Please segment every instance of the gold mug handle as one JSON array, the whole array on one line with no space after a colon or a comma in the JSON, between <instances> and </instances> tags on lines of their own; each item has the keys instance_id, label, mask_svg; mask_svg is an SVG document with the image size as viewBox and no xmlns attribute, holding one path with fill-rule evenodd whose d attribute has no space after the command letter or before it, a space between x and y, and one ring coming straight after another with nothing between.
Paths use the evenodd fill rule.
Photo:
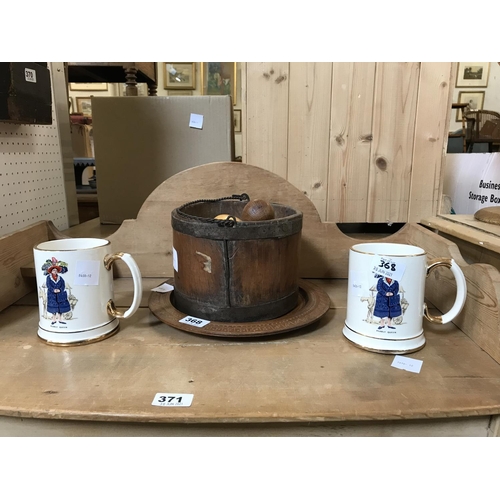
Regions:
<instances>
[{"instance_id":1,"label":"gold mug handle","mask_svg":"<svg viewBox=\"0 0 500 500\"><path fill-rule=\"evenodd\" d=\"M428 277L433 270L439 267L445 267L451 270L455 279L457 287L457 291L455 301L451 309L446 313L440 316L431 315L428 310L427 304L424 303L424 315L431 323L445 324L452 321L461 311L465 303L467 292L466 282L465 277L461 269L453 259L436 259L431 261L427 267L426 278Z\"/></svg>"},{"instance_id":2,"label":"gold mug handle","mask_svg":"<svg viewBox=\"0 0 500 500\"><path fill-rule=\"evenodd\" d=\"M137 264L130 254L126 253L118 252L119 253L109 254L104 257L104 262L105 268L109 271L111 271L113 262L117 260L123 260L130 269L134 285L134 295L132 303L129 309L122 313L118 311L112 299L109 300L107 304L107 310L108 314L116 318L127 318L136 312L140 305L142 297L142 282L140 270Z\"/></svg>"}]
</instances>

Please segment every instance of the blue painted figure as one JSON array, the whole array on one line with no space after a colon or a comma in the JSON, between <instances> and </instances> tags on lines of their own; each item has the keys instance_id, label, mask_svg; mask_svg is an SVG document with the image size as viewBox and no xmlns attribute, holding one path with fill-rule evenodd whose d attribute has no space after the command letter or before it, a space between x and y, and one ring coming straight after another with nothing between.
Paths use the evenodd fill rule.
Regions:
<instances>
[{"instance_id":1,"label":"blue painted figure","mask_svg":"<svg viewBox=\"0 0 500 500\"><path fill-rule=\"evenodd\" d=\"M65 282L60 274L67 272L68 269L65 263L59 262L53 256L52 260L47 260L42 269L47 276L46 280L47 292L47 311L52 314L52 326L57 322L65 325L65 321L61 321L63 312L64 313L71 311L71 307L69 302L67 293L65 289Z\"/></svg>"},{"instance_id":2,"label":"blue painted figure","mask_svg":"<svg viewBox=\"0 0 500 500\"><path fill-rule=\"evenodd\" d=\"M386 325L391 329L396 329L392 324L392 319L401 316L402 313L399 292L399 285L398 281L385 277L379 277L377 284L377 293L373 315L380 318L380 325L377 330L383 329Z\"/></svg>"}]
</instances>

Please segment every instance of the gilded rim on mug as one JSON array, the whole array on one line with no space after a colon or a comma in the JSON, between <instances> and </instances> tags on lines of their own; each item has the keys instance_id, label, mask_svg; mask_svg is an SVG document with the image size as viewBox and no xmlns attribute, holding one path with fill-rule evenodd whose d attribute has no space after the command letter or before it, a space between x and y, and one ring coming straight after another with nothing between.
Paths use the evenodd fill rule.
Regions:
<instances>
[{"instance_id":1,"label":"gilded rim on mug","mask_svg":"<svg viewBox=\"0 0 500 500\"><path fill-rule=\"evenodd\" d=\"M368 255L378 256L397 257L403 257L401 258L422 256L428 255L426 251L415 245L408 245L400 243L359 243L351 246L350 250L357 253ZM381 245L393 245L410 246L421 249L421 253L409 254L393 254L386 252L370 252L357 249L355 247L372 245L374 244Z\"/></svg>"},{"instance_id":2,"label":"gilded rim on mug","mask_svg":"<svg viewBox=\"0 0 500 500\"><path fill-rule=\"evenodd\" d=\"M417 335L413 337L407 338L397 338L391 339L376 337L358 332L358 331L354 330L345 323L344 322L344 326L349 329L349 330L355 334L368 338L376 340L389 341L404 341L416 339L422 336L423 334L423 330L422 328L422 332Z\"/></svg>"},{"instance_id":3,"label":"gilded rim on mug","mask_svg":"<svg viewBox=\"0 0 500 500\"><path fill-rule=\"evenodd\" d=\"M63 347L78 346L90 344L98 342L106 339L114 335L119 331L120 327L118 324L112 331L95 338L73 342L55 342L44 339L38 334L38 339L44 343L48 345Z\"/></svg>"},{"instance_id":4,"label":"gilded rim on mug","mask_svg":"<svg viewBox=\"0 0 500 500\"><path fill-rule=\"evenodd\" d=\"M416 352L420 350L426 345L426 341L424 337L424 343L420 346L418 348L405 350L401 351L395 350L382 350L366 347L360 345L348 338L344 334L344 338L351 344L357 348L360 349L375 353L393 355L401 355L408 354Z\"/></svg>"}]
</instances>

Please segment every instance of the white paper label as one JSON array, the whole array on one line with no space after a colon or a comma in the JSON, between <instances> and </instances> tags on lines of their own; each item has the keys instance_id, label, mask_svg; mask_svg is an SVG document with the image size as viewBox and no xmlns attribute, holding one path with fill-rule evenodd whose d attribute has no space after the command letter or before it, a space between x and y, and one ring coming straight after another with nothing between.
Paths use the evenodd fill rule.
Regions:
<instances>
[{"instance_id":1,"label":"white paper label","mask_svg":"<svg viewBox=\"0 0 500 500\"><path fill-rule=\"evenodd\" d=\"M203 115L202 115L191 113L190 118L189 127L192 128L202 129L203 127Z\"/></svg>"},{"instance_id":2,"label":"white paper label","mask_svg":"<svg viewBox=\"0 0 500 500\"><path fill-rule=\"evenodd\" d=\"M416 373L420 373L421 368L423 363L423 361L402 356L396 355L391 365L393 367L404 370Z\"/></svg>"},{"instance_id":3,"label":"white paper label","mask_svg":"<svg viewBox=\"0 0 500 500\"><path fill-rule=\"evenodd\" d=\"M171 285L166 283L163 283L163 284L159 286L152 289L151 291L162 293L165 293L173 290L175 288Z\"/></svg>"},{"instance_id":4,"label":"white paper label","mask_svg":"<svg viewBox=\"0 0 500 500\"><path fill-rule=\"evenodd\" d=\"M172 251L173 267L176 272L178 272L178 255L176 250L173 246Z\"/></svg>"},{"instance_id":5,"label":"white paper label","mask_svg":"<svg viewBox=\"0 0 500 500\"><path fill-rule=\"evenodd\" d=\"M79 286L95 286L99 285L99 272L101 261L77 261L75 271L75 276L74 285Z\"/></svg>"},{"instance_id":6,"label":"white paper label","mask_svg":"<svg viewBox=\"0 0 500 500\"><path fill-rule=\"evenodd\" d=\"M32 69L26 68L25 69L25 80L28 82L36 83L36 71Z\"/></svg>"},{"instance_id":7,"label":"white paper label","mask_svg":"<svg viewBox=\"0 0 500 500\"><path fill-rule=\"evenodd\" d=\"M168 393L157 393L153 400L152 405L157 406L182 407L187 407L191 406L194 395L192 394Z\"/></svg>"},{"instance_id":8,"label":"white paper label","mask_svg":"<svg viewBox=\"0 0 500 500\"><path fill-rule=\"evenodd\" d=\"M210 323L210 321L190 316L183 317L179 322L187 324L193 326L201 328Z\"/></svg>"},{"instance_id":9,"label":"white paper label","mask_svg":"<svg viewBox=\"0 0 500 500\"><path fill-rule=\"evenodd\" d=\"M350 293L354 293L355 295L360 297L364 295L364 291L367 287L363 275L357 271L353 270L349 270L349 279L348 281L351 289Z\"/></svg>"},{"instance_id":10,"label":"white paper label","mask_svg":"<svg viewBox=\"0 0 500 500\"><path fill-rule=\"evenodd\" d=\"M405 271L405 262L400 260L396 262L391 257L379 256L378 255L373 258L372 263L372 273L380 275L398 281L400 281Z\"/></svg>"}]
</instances>

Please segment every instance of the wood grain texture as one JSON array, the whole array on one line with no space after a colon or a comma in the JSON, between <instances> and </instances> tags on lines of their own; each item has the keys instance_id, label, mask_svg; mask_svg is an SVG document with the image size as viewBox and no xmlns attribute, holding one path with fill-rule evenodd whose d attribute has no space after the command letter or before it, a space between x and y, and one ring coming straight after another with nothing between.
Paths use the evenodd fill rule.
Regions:
<instances>
[{"instance_id":1,"label":"wood grain texture","mask_svg":"<svg viewBox=\"0 0 500 500\"><path fill-rule=\"evenodd\" d=\"M176 174L165 181L148 197L135 220L125 220L118 230L107 238L113 243L113 250L131 253L137 262L144 277L173 277L172 256L172 232L170 218L171 211L189 201L207 198L208 192L210 197L217 198L234 194L248 193L251 198L261 198L271 202L282 203L303 213L303 225L299 261L298 275L302 278L347 278L348 249L359 241L342 233L335 223L323 223L312 201L298 189L281 177L262 168L237 162L209 163ZM382 241L404 242L407 228L403 227L400 231ZM120 277L129 276L128 268L118 261L114 266L116 276Z\"/></svg>"},{"instance_id":2,"label":"wood grain texture","mask_svg":"<svg viewBox=\"0 0 500 500\"><path fill-rule=\"evenodd\" d=\"M41 221L28 226L9 235L4 236L0 238L0 312L37 287L34 279L26 279L22 273L22 268L31 268L34 264L33 247L39 243L53 239L51 229L57 230L52 224L45 221Z\"/></svg>"},{"instance_id":3,"label":"wood grain texture","mask_svg":"<svg viewBox=\"0 0 500 500\"><path fill-rule=\"evenodd\" d=\"M442 188L440 176L447 137L446 130L449 117L456 63L313 63L246 63L242 73L246 75L242 105L244 126L248 133L243 132L243 161L277 173L311 196L323 220L334 222L417 222L432 210L436 213ZM280 86L288 78L287 90L271 85L279 67ZM325 151L329 148L326 186L322 180ZM329 64L333 66L331 85L327 85ZM324 122L329 113L331 117L329 128ZM327 200L325 217L324 196Z\"/></svg>"},{"instance_id":4,"label":"wood grain texture","mask_svg":"<svg viewBox=\"0 0 500 500\"><path fill-rule=\"evenodd\" d=\"M288 161L288 118L289 96L289 63L246 63L246 125L246 157L244 161L253 164L258 165L285 178L287 177Z\"/></svg>"},{"instance_id":5,"label":"wood grain texture","mask_svg":"<svg viewBox=\"0 0 500 500\"><path fill-rule=\"evenodd\" d=\"M375 63L334 63L331 102L330 149L328 179L328 197L327 220L342 222L365 222L367 215L367 202L371 147L373 138L372 125L375 73Z\"/></svg>"},{"instance_id":6,"label":"wood grain texture","mask_svg":"<svg viewBox=\"0 0 500 500\"><path fill-rule=\"evenodd\" d=\"M364 351L353 346L343 338L341 330L345 317L344 311L333 308L316 324L298 331L263 340L208 338L174 329L160 322L144 307L128 320L122 320L120 333L102 342L78 347L58 347L45 345L36 338L37 307L12 306L0 315L0 362L3 374L0 380L0 415L27 418L128 422L249 424L271 422L366 422L440 418L475 417L500 413L500 365L454 325L432 325L425 323L426 347L411 356L424 362L419 375L390 367L393 357ZM150 405L156 392L194 393L193 406L185 408L163 408ZM341 296L346 294L345 280L335 280Z\"/></svg>"},{"instance_id":7,"label":"wood grain texture","mask_svg":"<svg viewBox=\"0 0 500 500\"><path fill-rule=\"evenodd\" d=\"M367 222L403 222L407 220L410 189L411 164L413 152L415 121L420 63L377 63L376 73L373 123L373 133L372 158L369 183L369 197Z\"/></svg>"},{"instance_id":8,"label":"wood grain texture","mask_svg":"<svg viewBox=\"0 0 500 500\"><path fill-rule=\"evenodd\" d=\"M0 436L5 437L135 437L286 437L477 437L496 436L495 431L498 427L490 428L490 422L494 417L477 417L445 419L366 422L287 423L235 424L229 425L213 423L209 424L181 424L147 423L106 422L44 419L24 419L0 416Z\"/></svg>"},{"instance_id":9,"label":"wood grain texture","mask_svg":"<svg viewBox=\"0 0 500 500\"><path fill-rule=\"evenodd\" d=\"M314 204L322 220L326 220L327 213L329 150L332 76L332 63L290 63L289 103L288 168L287 180L302 191Z\"/></svg>"},{"instance_id":10,"label":"wood grain texture","mask_svg":"<svg viewBox=\"0 0 500 500\"><path fill-rule=\"evenodd\" d=\"M411 175L411 185L408 218L409 222L419 222L422 218L435 215L438 211L439 192L442 168L444 164L448 132L449 120L446 120L451 104L450 100L452 96L449 88L454 86L451 80L453 63L434 63L421 63L420 78L418 90L418 102L416 110L415 137Z\"/></svg>"},{"instance_id":11,"label":"wood grain texture","mask_svg":"<svg viewBox=\"0 0 500 500\"><path fill-rule=\"evenodd\" d=\"M463 271L467 284L467 297L463 311L452 321L479 346L500 363L500 321L498 296L500 298L500 272L490 265L478 263L469 265L464 260L456 244L416 225L411 225L408 234L409 242L426 249L429 259L447 257L453 258ZM455 298L456 286L453 276L448 269L439 268L431 273L426 282L426 291L425 295L441 312L446 312L451 309Z\"/></svg>"}]
</instances>

